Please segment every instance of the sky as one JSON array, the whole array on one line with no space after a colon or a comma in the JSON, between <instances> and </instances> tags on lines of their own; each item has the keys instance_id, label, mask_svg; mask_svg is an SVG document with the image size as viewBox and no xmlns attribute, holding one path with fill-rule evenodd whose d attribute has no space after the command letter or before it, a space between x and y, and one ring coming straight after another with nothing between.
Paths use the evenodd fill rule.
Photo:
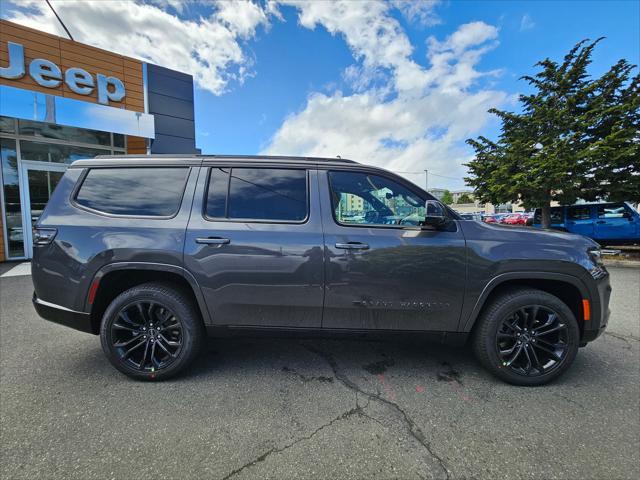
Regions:
<instances>
[{"instance_id":1,"label":"sky","mask_svg":"<svg viewBox=\"0 0 640 480\"><path fill-rule=\"evenodd\" d=\"M466 170L464 166L474 155L464 140L482 135L496 138L500 124L486 111L491 108L518 110L517 96L529 90L521 75L536 73L535 62L547 58L559 61L578 40L607 37L595 50L591 73L599 76L620 58L640 64L640 1L514 1L435 0L418 2L404 0L376 1L353 0L323 1L304 0L214 1L151 0L144 2L110 0L98 1L49 0L76 40L194 75L195 90L196 144L206 154L277 154L349 158L390 169L424 187L425 169L429 169L429 188L463 189ZM44 1L38 0L0 0L0 17L62 36L66 35Z\"/></svg>"}]
</instances>

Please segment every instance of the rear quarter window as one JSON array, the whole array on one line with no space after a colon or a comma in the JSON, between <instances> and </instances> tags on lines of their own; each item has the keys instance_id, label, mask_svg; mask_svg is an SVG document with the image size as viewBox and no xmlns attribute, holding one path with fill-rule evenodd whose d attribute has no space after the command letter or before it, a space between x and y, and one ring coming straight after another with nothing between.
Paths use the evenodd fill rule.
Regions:
<instances>
[{"instance_id":1,"label":"rear quarter window","mask_svg":"<svg viewBox=\"0 0 640 480\"><path fill-rule=\"evenodd\" d=\"M135 216L167 217L175 215L179 209L183 194L189 169L184 167L152 168L95 168L88 171L75 197L75 201L79 206L99 212L116 215Z\"/></svg>"}]
</instances>

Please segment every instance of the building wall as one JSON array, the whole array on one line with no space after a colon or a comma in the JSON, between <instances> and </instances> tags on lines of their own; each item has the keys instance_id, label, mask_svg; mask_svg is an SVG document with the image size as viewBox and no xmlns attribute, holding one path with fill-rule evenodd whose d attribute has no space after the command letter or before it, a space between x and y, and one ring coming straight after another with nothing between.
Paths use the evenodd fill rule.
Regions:
<instances>
[{"instance_id":1,"label":"building wall","mask_svg":"<svg viewBox=\"0 0 640 480\"><path fill-rule=\"evenodd\" d=\"M193 81L192 76L152 64L147 64L147 75L148 113L154 115L155 125L155 139L151 140L150 153L200 153L195 144L194 102Z\"/></svg>"},{"instance_id":2,"label":"building wall","mask_svg":"<svg viewBox=\"0 0 640 480\"><path fill-rule=\"evenodd\" d=\"M141 137L127 136L127 154L147 154L147 139Z\"/></svg>"}]
</instances>

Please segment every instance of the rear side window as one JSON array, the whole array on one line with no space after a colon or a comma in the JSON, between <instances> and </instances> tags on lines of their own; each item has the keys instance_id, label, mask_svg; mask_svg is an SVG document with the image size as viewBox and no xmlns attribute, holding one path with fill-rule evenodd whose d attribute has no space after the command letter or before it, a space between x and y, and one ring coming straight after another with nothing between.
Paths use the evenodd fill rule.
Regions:
<instances>
[{"instance_id":1,"label":"rear side window","mask_svg":"<svg viewBox=\"0 0 640 480\"><path fill-rule=\"evenodd\" d=\"M152 216L165 217L175 215L179 208L184 190L188 173L188 168L177 167L165 168L146 168L99 168L89 170L75 198L77 204L90 209L109 214L132 216Z\"/></svg>"},{"instance_id":2,"label":"rear side window","mask_svg":"<svg viewBox=\"0 0 640 480\"><path fill-rule=\"evenodd\" d=\"M220 219L300 222L306 219L308 210L307 191L307 170L299 169L236 168L211 168L210 172L206 206L205 211L207 217Z\"/></svg>"},{"instance_id":3,"label":"rear side window","mask_svg":"<svg viewBox=\"0 0 640 480\"><path fill-rule=\"evenodd\" d=\"M587 220L591 218L591 206L573 206L568 209L568 213L567 215L568 219L573 220Z\"/></svg>"}]
</instances>

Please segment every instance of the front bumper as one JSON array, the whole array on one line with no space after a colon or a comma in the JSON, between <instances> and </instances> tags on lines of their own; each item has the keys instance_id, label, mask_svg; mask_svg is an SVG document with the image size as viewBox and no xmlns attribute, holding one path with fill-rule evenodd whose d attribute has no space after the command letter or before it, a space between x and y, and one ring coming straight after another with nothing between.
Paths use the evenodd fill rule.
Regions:
<instances>
[{"instance_id":1,"label":"front bumper","mask_svg":"<svg viewBox=\"0 0 640 480\"><path fill-rule=\"evenodd\" d=\"M88 313L74 311L64 307L51 303L39 299L34 291L32 300L35 310L40 316L46 320L75 329L83 332L95 334L91 321L90 314Z\"/></svg>"},{"instance_id":2,"label":"front bumper","mask_svg":"<svg viewBox=\"0 0 640 480\"><path fill-rule=\"evenodd\" d=\"M612 290L610 284L609 275L605 269L606 275L596 280L591 281L589 287L592 312L592 320L584 322L584 327L582 339L583 343L591 342L600 336L605 330L608 324L610 315L609 303Z\"/></svg>"}]
</instances>

